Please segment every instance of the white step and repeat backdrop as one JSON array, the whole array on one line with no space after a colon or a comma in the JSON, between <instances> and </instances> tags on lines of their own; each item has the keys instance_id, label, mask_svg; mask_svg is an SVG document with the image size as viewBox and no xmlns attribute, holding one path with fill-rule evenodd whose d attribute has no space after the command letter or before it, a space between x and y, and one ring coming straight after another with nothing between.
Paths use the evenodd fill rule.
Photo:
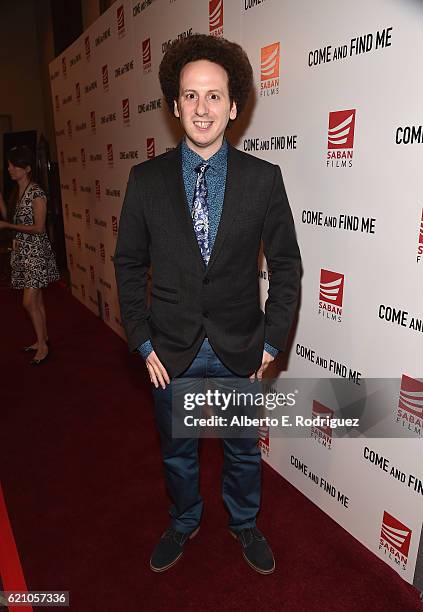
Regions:
<instances>
[{"instance_id":1,"label":"white step and repeat backdrop","mask_svg":"<svg viewBox=\"0 0 423 612\"><path fill-rule=\"evenodd\" d=\"M117 2L50 66L68 259L74 295L123 337L112 259L129 167L175 147L178 135L164 105L157 76L160 60L172 40L201 31L241 42L250 57L255 77L255 100L244 130L235 127L229 137L241 149L280 165L294 214L304 266L301 305L286 376L343 380L343 391L355 398L363 381L374 377L397 379L398 384L381 409L392 424L392 439L361 436L342 440L329 428L311 428L309 438L277 438L263 429L260 446L267 462L407 581L423 589L423 454L422 441L423 395L422 370L423 310L423 189L421 177L423 150L421 58L423 54L423 4L413 0L334 1L284 0L131 0ZM309 415L330 414L338 408L335 388L331 402L316 395ZM267 287L267 270L264 261L259 272L264 299Z\"/></svg>"}]
</instances>

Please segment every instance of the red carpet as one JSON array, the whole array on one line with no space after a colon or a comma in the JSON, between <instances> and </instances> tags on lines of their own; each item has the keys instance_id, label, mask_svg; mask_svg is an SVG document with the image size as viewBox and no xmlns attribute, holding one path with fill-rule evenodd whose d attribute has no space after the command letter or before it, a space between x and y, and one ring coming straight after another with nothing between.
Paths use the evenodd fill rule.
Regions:
<instances>
[{"instance_id":1,"label":"red carpet","mask_svg":"<svg viewBox=\"0 0 423 612\"><path fill-rule=\"evenodd\" d=\"M24 593L28 591L18 553L13 535L1 486L0 484L0 573L1 577L0 586L0 590L9 591L20 591ZM19 609L23 612L32 612L33 607L21 605Z\"/></svg>"},{"instance_id":2,"label":"red carpet","mask_svg":"<svg viewBox=\"0 0 423 612\"><path fill-rule=\"evenodd\" d=\"M243 562L238 545L227 532L227 515L220 498L221 453L218 440L204 440L201 452L201 486L206 506L199 535L191 542L179 564L164 574L155 574L147 568L151 550L168 523L167 501L162 475L157 434L154 427L149 385L141 358L128 354L125 343L63 289L56 286L45 292L52 349L51 361L39 368L28 367L29 357L18 349L35 339L20 305L21 294L1 287L2 338L0 367L2 391L1 444L1 486L28 590L70 590L71 610L78 612L124 612L190 610L196 612L221 610L253 612L257 610L316 611L423 611L416 591L270 468L264 465L262 510L258 523L272 544L278 568L272 576L259 576ZM12 555L6 559L0 555L2 584L17 560ZM0 532L2 543L8 534Z\"/></svg>"}]
</instances>

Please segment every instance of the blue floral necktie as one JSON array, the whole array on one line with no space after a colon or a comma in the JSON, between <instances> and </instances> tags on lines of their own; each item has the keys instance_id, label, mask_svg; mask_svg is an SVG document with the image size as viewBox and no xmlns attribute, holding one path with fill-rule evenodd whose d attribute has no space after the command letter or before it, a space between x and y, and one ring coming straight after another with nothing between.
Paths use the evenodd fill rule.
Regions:
<instances>
[{"instance_id":1,"label":"blue floral necktie","mask_svg":"<svg viewBox=\"0 0 423 612\"><path fill-rule=\"evenodd\" d=\"M209 166L208 162L203 162L196 167L195 169L198 174L196 184L191 214L193 221L194 229L199 246L203 259L207 265L210 257L209 238L209 223L207 199L207 186L205 178L205 173Z\"/></svg>"}]
</instances>

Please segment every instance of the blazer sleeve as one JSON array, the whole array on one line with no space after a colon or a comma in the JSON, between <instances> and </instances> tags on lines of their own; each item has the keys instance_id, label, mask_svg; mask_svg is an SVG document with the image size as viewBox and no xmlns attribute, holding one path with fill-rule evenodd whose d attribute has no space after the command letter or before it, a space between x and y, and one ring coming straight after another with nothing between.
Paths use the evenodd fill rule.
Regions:
<instances>
[{"instance_id":1,"label":"blazer sleeve","mask_svg":"<svg viewBox=\"0 0 423 612\"><path fill-rule=\"evenodd\" d=\"M294 222L279 166L274 165L274 179L262 234L264 251L269 271L269 287L268 296L265 306L265 341L274 347L282 351L286 348L289 332L294 318L299 294L301 267L301 258L296 236Z\"/></svg>"},{"instance_id":2,"label":"blazer sleeve","mask_svg":"<svg viewBox=\"0 0 423 612\"><path fill-rule=\"evenodd\" d=\"M150 256L149 251L150 237L143 210L143 205L138 186L135 168L133 167L130 172L120 218L118 235L116 248L113 260L118 291L122 322L127 336L129 351L134 351L141 345L150 338L148 326L146 321L147 311L146 291L147 287L147 273L150 266Z\"/></svg>"}]
</instances>

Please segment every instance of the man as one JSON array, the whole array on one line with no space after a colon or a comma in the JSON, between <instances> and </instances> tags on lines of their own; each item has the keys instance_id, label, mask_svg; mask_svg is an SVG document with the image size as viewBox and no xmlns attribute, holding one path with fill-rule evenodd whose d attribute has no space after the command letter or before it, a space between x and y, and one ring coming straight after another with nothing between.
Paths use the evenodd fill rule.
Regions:
<instances>
[{"instance_id":1,"label":"man","mask_svg":"<svg viewBox=\"0 0 423 612\"><path fill-rule=\"evenodd\" d=\"M291 213L279 167L237 150L226 141L224 135L229 121L234 121L245 105L252 85L252 68L241 46L226 40L204 35L196 35L176 42L169 48L160 65L159 77L165 100L184 130L185 136L176 149L131 169L120 221L119 235L114 259L122 315L130 351L139 351L145 360L153 387L156 422L160 433L166 483L173 504L170 510L171 524L159 540L150 561L152 571L165 571L181 557L186 542L198 532L203 504L198 487L198 439L172 438L171 403L172 379L183 377L235 377L261 380L265 369L279 351L285 349L297 302L300 274L300 257ZM255 524L260 502L261 455L256 438L223 439L225 458L222 481L222 495L230 515L229 532L239 540L244 558L257 571L264 574L273 572L275 564L271 548ZM264 314L260 308L258 280L258 257L262 241L271 276ZM152 265L151 307L146 302L147 272Z\"/></svg>"}]
</instances>

